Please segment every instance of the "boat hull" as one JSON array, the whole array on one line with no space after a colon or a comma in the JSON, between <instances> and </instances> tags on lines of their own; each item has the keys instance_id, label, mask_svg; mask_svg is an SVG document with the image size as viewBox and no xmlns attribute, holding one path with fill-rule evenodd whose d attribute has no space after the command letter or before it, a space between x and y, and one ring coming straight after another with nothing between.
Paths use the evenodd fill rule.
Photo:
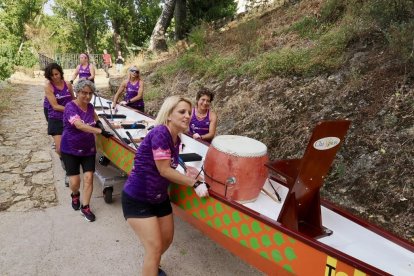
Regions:
<instances>
[{"instance_id":1,"label":"boat hull","mask_svg":"<svg viewBox=\"0 0 414 276\"><path fill-rule=\"evenodd\" d=\"M369 275L356 267L311 246L271 225L249 215L241 210L215 198L201 199L197 197L191 188L182 185L172 184L170 188L171 201L175 204L174 213L200 230L216 242L248 263L269 275L352 275L356 276Z\"/></svg>"}]
</instances>

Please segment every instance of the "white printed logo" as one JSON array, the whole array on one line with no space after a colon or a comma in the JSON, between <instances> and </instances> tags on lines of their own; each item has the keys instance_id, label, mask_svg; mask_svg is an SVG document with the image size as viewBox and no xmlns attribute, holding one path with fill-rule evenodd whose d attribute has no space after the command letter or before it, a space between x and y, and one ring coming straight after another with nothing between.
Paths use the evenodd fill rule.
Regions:
<instances>
[{"instance_id":1,"label":"white printed logo","mask_svg":"<svg viewBox=\"0 0 414 276\"><path fill-rule=\"evenodd\" d=\"M340 139L336 137L324 137L326 138L322 138L314 142L313 147L318 150L327 150L332 148L336 146L340 143Z\"/></svg>"}]
</instances>

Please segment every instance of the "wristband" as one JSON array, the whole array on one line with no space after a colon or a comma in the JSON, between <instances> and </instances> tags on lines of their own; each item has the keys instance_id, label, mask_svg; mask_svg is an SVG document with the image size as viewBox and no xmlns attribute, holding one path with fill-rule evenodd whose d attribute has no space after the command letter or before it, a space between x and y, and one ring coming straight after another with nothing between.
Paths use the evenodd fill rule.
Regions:
<instances>
[{"instance_id":1,"label":"wristband","mask_svg":"<svg viewBox=\"0 0 414 276\"><path fill-rule=\"evenodd\" d=\"M203 182L198 180L197 180L193 186L192 186L195 190L199 185L203 184Z\"/></svg>"}]
</instances>

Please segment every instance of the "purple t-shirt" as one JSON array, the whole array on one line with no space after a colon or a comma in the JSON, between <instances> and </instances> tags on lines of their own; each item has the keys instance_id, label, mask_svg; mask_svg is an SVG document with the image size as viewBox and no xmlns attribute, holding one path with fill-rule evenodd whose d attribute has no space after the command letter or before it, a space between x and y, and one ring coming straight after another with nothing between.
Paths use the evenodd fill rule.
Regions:
<instances>
[{"instance_id":1,"label":"purple t-shirt","mask_svg":"<svg viewBox=\"0 0 414 276\"><path fill-rule=\"evenodd\" d=\"M47 109L51 108L50 107L50 104L46 96L44 99L43 107Z\"/></svg>"},{"instance_id":2,"label":"purple t-shirt","mask_svg":"<svg viewBox=\"0 0 414 276\"><path fill-rule=\"evenodd\" d=\"M95 126L94 113L94 108L92 104L88 102L87 110L86 112L79 108L77 104L73 100L65 106L63 120L64 126L61 143L61 152L77 156L91 156L96 154L95 139L95 135L92 133L88 133L80 130L75 127L74 122L81 119L84 123L94 127Z\"/></svg>"},{"instance_id":3,"label":"purple t-shirt","mask_svg":"<svg viewBox=\"0 0 414 276\"><path fill-rule=\"evenodd\" d=\"M88 62L88 64L84 69L81 64L79 67L79 79L84 78L88 79L91 75L90 70L90 65Z\"/></svg>"},{"instance_id":4,"label":"purple t-shirt","mask_svg":"<svg viewBox=\"0 0 414 276\"><path fill-rule=\"evenodd\" d=\"M127 83L126 92L124 99L126 101L127 101L138 95L139 87L140 82L138 81L135 85L130 82ZM140 100L133 102L132 102L127 106L134 108L144 108L144 103L143 99L140 99Z\"/></svg>"},{"instance_id":5,"label":"purple t-shirt","mask_svg":"<svg viewBox=\"0 0 414 276\"><path fill-rule=\"evenodd\" d=\"M210 110L208 110L208 111L205 118L201 120L200 120L196 117L195 108L193 108L192 117L191 116L190 127L190 131L191 135L195 133L197 133L200 135L204 135L209 133L210 119Z\"/></svg>"},{"instance_id":6,"label":"purple t-shirt","mask_svg":"<svg viewBox=\"0 0 414 276\"><path fill-rule=\"evenodd\" d=\"M64 82L64 86L62 90L59 90L53 83L49 83L51 84L53 88L53 92L56 98L57 103L60 105L64 106L68 103L72 101L72 97L67 85L65 81ZM54 110L52 106L50 104L49 106L48 115L50 119L62 120L63 116L63 112Z\"/></svg>"},{"instance_id":7,"label":"purple t-shirt","mask_svg":"<svg viewBox=\"0 0 414 276\"><path fill-rule=\"evenodd\" d=\"M178 165L178 161L180 140L179 138L175 146L173 143L173 139L168 129L165 125L159 125L149 132L139 147L135 156L133 168L124 186L124 192L130 196L138 200L153 203L160 203L164 201L168 198L168 188L170 181L160 175L155 163L155 160L161 160L166 159L170 160L170 165L174 170Z\"/></svg>"}]
</instances>

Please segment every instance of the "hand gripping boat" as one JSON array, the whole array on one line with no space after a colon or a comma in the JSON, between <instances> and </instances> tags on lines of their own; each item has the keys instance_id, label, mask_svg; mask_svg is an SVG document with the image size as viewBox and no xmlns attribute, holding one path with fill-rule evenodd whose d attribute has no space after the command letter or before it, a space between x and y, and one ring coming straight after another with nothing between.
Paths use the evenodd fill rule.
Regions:
<instances>
[{"instance_id":1,"label":"hand gripping boat","mask_svg":"<svg viewBox=\"0 0 414 276\"><path fill-rule=\"evenodd\" d=\"M332 204L321 199L319 193L325 177L346 135L350 122L345 120L325 121L317 123L302 159L267 161L267 147L257 141L249 138L237 136L217 136L209 146L186 135L182 135L181 155L201 157L185 160L186 166L192 166L200 170L211 187L209 198L203 199L198 198L192 188L176 184L170 184L170 196L173 203L174 213L197 228L212 239L248 263L269 275L347 275L351 276L374 275L414 275L414 245L406 241L398 238L377 227L355 217ZM131 170L136 148L122 140L128 137L124 128L114 129L118 133L109 139L97 135L97 150L127 174ZM121 107L118 113L126 117L122 119L106 120L107 128L129 122L146 121L146 128L131 132L133 139L144 136L154 121L144 114ZM176 169L182 171L182 166Z\"/></svg>"}]
</instances>

